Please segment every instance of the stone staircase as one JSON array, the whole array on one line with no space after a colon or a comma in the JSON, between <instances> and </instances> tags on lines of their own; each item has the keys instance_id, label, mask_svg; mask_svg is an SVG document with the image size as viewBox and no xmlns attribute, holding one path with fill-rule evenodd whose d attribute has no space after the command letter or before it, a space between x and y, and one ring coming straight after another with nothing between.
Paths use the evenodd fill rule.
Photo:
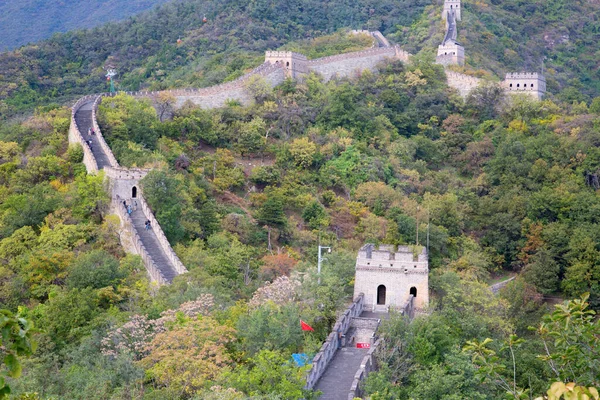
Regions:
<instances>
[{"instance_id":1,"label":"stone staircase","mask_svg":"<svg viewBox=\"0 0 600 400\"><path fill-rule=\"evenodd\" d=\"M88 131L93 125L92 115L94 100L92 99L80 107L75 114L75 120L84 140L88 141L92 141L91 149L97 163L98 171L110 165L109 159L107 155L103 150L99 143L96 135L88 135Z\"/></svg>"},{"instance_id":2,"label":"stone staircase","mask_svg":"<svg viewBox=\"0 0 600 400\"><path fill-rule=\"evenodd\" d=\"M166 281L170 283L178 274L173 264L166 255L159 241L155 232L155 229L160 229L160 227L153 226L148 230L145 229L145 221L150 219L142 210L140 206L137 209L131 213L131 217L133 225L143 244L148 254L152 259Z\"/></svg>"}]
</instances>

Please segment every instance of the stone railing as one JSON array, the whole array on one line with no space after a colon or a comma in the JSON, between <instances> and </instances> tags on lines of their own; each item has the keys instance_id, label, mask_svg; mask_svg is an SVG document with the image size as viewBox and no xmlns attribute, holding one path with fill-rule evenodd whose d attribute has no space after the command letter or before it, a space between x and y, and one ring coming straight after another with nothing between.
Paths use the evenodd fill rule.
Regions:
<instances>
[{"instance_id":1,"label":"stone railing","mask_svg":"<svg viewBox=\"0 0 600 400\"><path fill-rule=\"evenodd\" d=\"M376 358L374 354L378 347L381 343L382 339L378 339L368 352L361 362L361 365L359 369L356 373L348 395L348 400L352 400L357 397L362 397L363 393L361 386L361 384L366 378L369 373L377 368L376 362Z\"/></svg>"},{"instance_id":2,"label":"stone railing","mask_svg":"<svg viewBox=\"0 0 600 400\"><path fill-rule=\"evenodd\" d=\"M306 388L310 390L314 388L319 379L325 371L339 348L344 345L343 338L349 328L353 318L357 317L362 314L364 303L364 296L362 292L336 322L333 329L312 362L312 366L307 376Z\"/></svg>"},{"instance_id":3,"label":"stone railing","mask_svg":"<svg viewBox=\"0 0 600 400\"><path fill-rule=\"evenodd\" d=\"M113 200L113 207L117 212L122 222L124 230L131 236L131 241L137 254L141 257L146 268L151 278L151 280L156 282L160 285L167 284L169 283L155 263L143 243L136 229L135 228L131 217L122 206L122 199L117 195Z\"/></svg>"},{"instance_id":4,"label":"stone railing","mask_svg":"<svg viewBox=\"0 0 600 400\"><path fill-rule=\"evenodd\" d=\"M155 217L151 209L142 196L140 195L137 199L141 206L142 210L150 222L154 232L165 255L169 260L172 264L178 274L183 274L188 272L188 271L174 251L167 239L163 231Z\"/></svg>"},{"instance_id":5,"label":"stone railing","mask_svg":"<svg viewBox=\"0 0 600 400\"><path fill-rule=\"evenodd\" d=\"M88 102L96 96L94 95L89 95L81 98L73 105L71 115L71 123L70 123L68 139L70 144L80 144L84 152L83 162L89 174L96 174L98 170L97 162L91 150L82 135L76 122L75 117L76 113L82 105Z\"/></svg>"},{"instance_id":6,"label":"stone railing","mask_svg":"<svg viewBox=\"0 0 600 400\"><path fill-rule=\"evenodd\" d=\"M112 151L106 142L103 136L96 117L98 107L102 100L103 95L99 95L95 100L93 105L92 112L92 116L93 128L97 137L99 143L104 152L107 156L112 167L119 167L119 164L114 155Z\"/></svg>"}]
</instances>

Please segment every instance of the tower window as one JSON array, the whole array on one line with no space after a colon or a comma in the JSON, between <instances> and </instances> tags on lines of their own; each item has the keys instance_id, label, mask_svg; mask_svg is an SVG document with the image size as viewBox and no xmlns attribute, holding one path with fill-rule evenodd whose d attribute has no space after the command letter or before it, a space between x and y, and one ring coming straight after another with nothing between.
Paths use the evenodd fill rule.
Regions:
<instances>
[{"instance_id":1,"label":"tower window","mask_svg":"<svg viewBox=\"0 0 600 400\"><path fill-rule=\"evenodd\" d=\"M513 84L511 82L509 86L512 88L513 86Z\"/></svg>"},{"instance_id":2,"label":"tower window","mask_svg":"<svg viewBox=\"0 0 600 400\"><path fill-rule=\"evenodd\" d=\"M286 62L286 66L289 67L289 62Z\"/></svg>"},{"instance_id":3,"label":"tower window","mask_svg":"<svg viewBox=\"0 0 600 400\"><path fill-rule=\"evenodd\" d=\"M132 198L136 198L137 196L137 190L136 186L133 186L132 189Z\"/></svg>"},{"instance_id":4,"label":"tower window","mask_svg":"<svg viewBox=\"0 0 600 400\"><path fill-rule=\"evenodd\" d=\"M517 84L517 87L520 87L520 84Z\"/></svg>"},{"instance_id":5,"label":"tower window","mask_svg":"<svg viewBox=\"0 0 600 400\"><path fill-rule=\"evenodd\" d=\"M417 291L416 287L411 287L409 293L411 295L415 297L416 299L417 295Z\"/></svg>"}]
</instances>

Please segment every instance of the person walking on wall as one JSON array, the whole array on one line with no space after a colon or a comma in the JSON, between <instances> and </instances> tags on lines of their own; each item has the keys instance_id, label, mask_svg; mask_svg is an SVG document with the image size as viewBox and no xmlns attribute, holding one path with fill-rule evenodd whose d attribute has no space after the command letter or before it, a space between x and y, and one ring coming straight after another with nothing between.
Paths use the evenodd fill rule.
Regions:
<instances>
[{"instance_id":1,"label":"person walking on wall","mask_svg":"<svg viewBox=\"0 0 600 400\"><path fill-rule=\"evenodd\" d=\"M137 209L137 200L134 200L133 205L133 210L136 211Z\"/></svg>"},{"instance_id":2,"label":"person walking on wall","mask_svg":"<svg viewBox=\"0 0 600 400\"><path fill-rule=\"evenodd\" d=\"M145 225L145 229L148 230L151 228L151 224L150 220L146 220Z\"/></svg>"},{"instance_id":3,"label":"person walking on wall","mask_svg":"<svg viewBox=\"0 0 600 400\"><path fill-rule=\"evenodd\" d=\"M127 212L130 216L133 210L131 205L130 204L127 208Z\"/></svg>"}]
</instances>

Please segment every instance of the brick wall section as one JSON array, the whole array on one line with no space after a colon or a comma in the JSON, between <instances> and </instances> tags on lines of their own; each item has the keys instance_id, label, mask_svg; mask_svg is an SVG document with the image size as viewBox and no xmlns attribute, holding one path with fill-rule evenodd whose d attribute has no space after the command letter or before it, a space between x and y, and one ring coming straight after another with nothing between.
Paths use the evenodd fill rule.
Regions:
<instances>
[{"instance_id":1,"label":"brick wall section","mask_svg":"<svg viewBox=\"0 0 600 400\"><path fill-rule=\"evenodd\" d=\"M482 80L478 78L450 71L446 71L448 86L452 87L458 90L462 97L466 97L470 91L479 86L482 82Z\"/></svg>"},{"instance_id":2,"label":"brick wall section","mask_svg":"<svg viewBox=\"0 0 600 400\"><path fill-rule=\"evenodd\" d=\"M224 106L227 100L236 100L245 105L251 104L253 100L251 96L246 89L246 85L251 77L256 76L262 76L272 88L282 83L285 79L284 72L281 66L268 63L264 63L250 72L233 81L205 88L195 89L180 89L154 92L150 91L126 92L129 95L141 98L151 98L156 96L163 92L168 93L175 97L176 101L175 108L181 107L185 102L190 101L194 104L204 108L215 108Z\"/></svg>"},{"instance_id":3,"label":"brick wall section","mask_svg":"<svg viewBox=\"0 0 600 400\"><path fill-rule=\"evenodd\" d=\"M360 316L363 310L363 296L358 296L350 306L336 322L333 329L312 362L312 366L307 375L307 380L306 389L313 389L319 379L325 371L329 363L332 359L341 345L341 336L345 334L350 327L352 319Z\"/></svg>"},{"instance_id":4,"label":"brick wall section","mask_svg":"<svg viewBox=\"0 0 600 400\"><path fill-rule=\"evenodd\" d=\"M335 77L343 77L350 76L357 71L372 70L381 62L387 58L395 58L407 62L410 56L409 53L402 50L397 46L392 47L376 48L367 50L326 57L308 61L308 69L320 74L327 81Z\"/></svg>"},{"instance_id":5,"label":"brick wall section","mask_svg":"<svg viewBox=\"0 0 600 400\"><path fill-rule=\"evenodd\" d=\"M68 136L69 144L78 144L82 147L84 155L83 162L89 174L95 174L98 172L98 168L96 160L92 152L86 143L79 129L75 120L75 115L81 106L96 96L97 95L88 95L78 100L72 107L71 120Z\"/></svg>"}]
</instances>

